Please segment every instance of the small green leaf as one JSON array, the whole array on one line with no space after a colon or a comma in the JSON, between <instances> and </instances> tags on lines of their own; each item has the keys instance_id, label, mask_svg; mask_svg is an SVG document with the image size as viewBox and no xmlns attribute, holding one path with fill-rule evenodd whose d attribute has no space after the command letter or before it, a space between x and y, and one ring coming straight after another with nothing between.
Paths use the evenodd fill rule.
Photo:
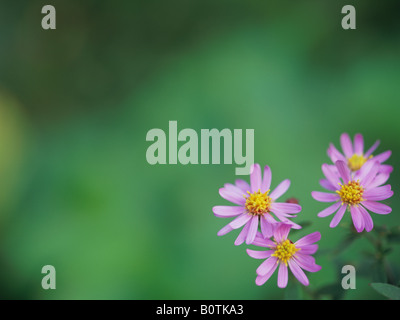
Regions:
<instances>
[{"instance_id":1,"label":"small green leaf","mask_svg":"<svg viewBox=\"0 0 400 320\"><path fill-rule=\"evenodd\" d=\"M377 292L390 299L395 300L400 300L400 288L389 284L383 283L371 283L371 287L377 291Z\"/></svg>"}]
</instances>

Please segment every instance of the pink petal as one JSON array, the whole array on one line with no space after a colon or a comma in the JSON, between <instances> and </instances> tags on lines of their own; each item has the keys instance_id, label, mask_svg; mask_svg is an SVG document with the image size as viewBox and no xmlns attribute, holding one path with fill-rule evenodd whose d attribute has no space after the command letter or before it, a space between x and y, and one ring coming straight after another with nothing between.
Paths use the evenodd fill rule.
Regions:
<instances>
[{"instance_id":1,"label":"pink petal","mask_svg":"<svg viewBox=\"0 0 400 320\"><path fill-rule=\"evenodd\" d=\"M288 278L288 270L287 266L283 263L281 263L279 267L278 274L278 279L277 284L279 288L284 288L287 286Z\"/></svg>"},{"instance_id":2,"label":"pink petal","mask_svg":"<svg viewBox=\"0 0 400 320\"><path fill-rule=\"evenodd\" d=\"M340 141L342 149L346 157L349 158L354 154L353 149L352 142L348 134L347 133L343 133L340 138Z\"/></svg>"},{"instance_id":3,"label":"pink petal","mask_svg":"<svg viewBox=\"0 0 400 320\"><path fill-rule=\"evenodd\" d=\"M237 196L242 197L247 194L245 192L235 185L229 183L225 183L227 184L224 184L224 188L228 191L236 194Z\"/></svg>"},{"instance_id":4,"label":"pink petal","mask_svg":"<svg viewBox=\"0 0 400 320\"><path fill-rule=\"evenodd\" d=\"M365 178L370 172L375 163L375 161L369 160L356 172L354 179L357 180L363 181Z\"/></svg>"},{"instance_id":5,"label":"pink petal","mask_svg":"<svg viewBox=\"0 0 400 320\"><path fill-rule=\"evenodd\" d=\"M269 257L256 269L256 273L261 276L268 274L272 269L275 270L277 266L277 258L275 257Z\"/></svg>"},{"instance_id":6,"label":"pink petal","mask_svg":"<svg viewBox=\"0 0 400 320\"><path fill-rule=\"evenodd\" d=\"M299 266L301 268L307 271L312 272L316 272L320 270L321 270L321 266L320 266L315 263L315 259L311 256L297 253L294 259L295 261Z\"/></svg>"},{"instance_id":7,"label":"pink petal","mask_svg":"<svg viewBox=\"0 0 400 320\"><path fill-rule=\"evenodd\" d=\"M330 180L324 179L320 179L319 181L321 186L326 189L330 191L336 191L337 189L337 187L332 185L329 181Z\"/></svg>"},{"instance_id":8,"label":"pink petal","mask_svg":"<svg viewBox=\"0 0 400 320\"><path fill-rule=\"evenodd\" d=\"M378 187L371 189L365 190L363 194L363 198L368 201L379 201L384 200L390 198L393 194L393 192L390 185L386 185L384 186Z\"/></svg>"},{"instance_id":9,"label":"pink petal","mask_svg":"<svg viewBox=\"0 0 400 320\"><path fill-rule=\"evenodd\" d=\"M274 242L269 239L265 238L260 234L258 233L256 236L256 237L252 244L253 245L261 247L270 248L275 247L276 245Z\"/></svg>"},{"instance_id":10,"label":"pink petal","mask_svg":"<svg viewBox=\"0 0 400 320\"><path fill-rule=\"evenodd\" d=\"M239 245L243 244L247 236L249 230L250 224L248 223L246 223L239 234L234 243L234 245L238 246Z\"/></svg>"},{"instance_id":11,"label":"pink petal","mask_svg":"<svg viewBox=\"0 0 400 320\"><path fill-rule=\"evenodd\" d=\"M265 215L260 218L260 224L262 235L269 238L273 236L275 226L277 223L269 214L267 215Z\"/></svg>"},{"instance_id":12,"label":"pink petal","mask_svg":"<svg viewBox=\"0 0 400 320\"><path fill-rule=\"evenodd\" d=\"M306 286L310 285L307 277L303 271L296 262L292 259L288 262L290 269L299 282Z\"/></svg>"},{"instance_id":13,"label":"pink petal","mask_svg":"<svg viewBox=\"0 0 400 320\"><path fill-rule=\"evenodd\" d=\"M281 220L282 221L287 219L285 218L292 218L297 216L293 214L286 213L276 208L278 207L274 206L271 206L271 213L274 213L277 218Z\"/></svg>"},{"instance_id":14,"label":"pink petal","mask_svg":"<svg viewBox=\"0 0 400 320\"><path fill-rule=\"evenodd\" d=\"M271 269L264 275L258 275L256 278L256 285L260 286L261 285L262 285L269 279L276 269L278 265L276 262L275 262ZM269 259L271 259L270 257Z\"/></svg>"},{"instance_id":15,"label":"pink petal","mask_svg":"<svg viewBox=\"0 0 400 320\"><path fill-rule=\"evenodd\" d=\"M388 214L392 212L392 208L382 203L377 202L373 201L363 201L362 204L365 208L375 213L380 214Z\"/></svg>"},{"instance_id":16,"label":"pink petal","mask_svg":"<svg viewBox=\"0 0 400 320\"><path fill-rule=\"evenodd\" d=\"M376 149L379 146L380 142L378 139L365 154L364 157L368 158Z\"/></svg>"},{"instance_id":17,"label":"pink petal","mask_svg":"<svg viewBox=\"0 0 400 320\"><path fill-rule=\"evenodd\" d=\"M389 174L383 173L379 173L371 182L368 187L368 188L372 189L382 185L382 184L386 183L390 176Z\"/></svg>"},{"instance_id":18,"label":"pink petal","mask_svg":"<svg viewBox=\"0 0 400 320\"><path fill-rule=\"evenodd\" d=\"M321 202L334 202L339 200L340 198L338 194L334 193L328 193L322 192L315 191L311 192L311 194L314 199Z\"/></svg>"},{"instance_id":19,"label":"pink petal","mask_svg":"<svg viewBox=\"0 0 400 320\"><path fill-rule=\"evenodd\" d=\"M334 171L334 167L333 169L332 166L325 164L322 165L322 170L325 176L331 184L331 185L336 186L340 183L339 177L337 173Z\"/></svg>"},{"instance_id":20,"label":"pink petal","mask_svg":"<svg viewBox=\"0 0 400 320\"><path fill-rule=\"evenodd\" d=\"M283 181L274 189L274 190L270 195L270 197L274 200L276 200L286 192L290 186L290 181L291 180L287 179Z\"/></svg>"},{"instance_id":21,"label":"pink petal","mask_svg":"<svg viewBox=\"0 0 400 320\"><path fill-rule=\"evenodd\" d=\"M303 237L302 238L295 242L296 247L300 248L304 246L312 244L320 240L321 239L321 235L320 232L315 232L313 233L312 233Z\"/></svg>"},{"instance_id":22,"label":"pink petal","mask_svg":"<svg viewBox=\"0 0 400 320\"><path fill-rule=\"evenodd\" d=\"M365 226L365 230L368 232L370 232L373 228L373 221L370 215L364 207L360 206L359 209L363 216Z\"/></svg>"},{"instance_id":23,"label":"pink petal","mask_svg":"<svg viewBox=\"0 0 400 320\"><path fill-rule=\"evenodd\" d=\"M362 215L357 206L350 206L351 215L355 229L358 231L356 232L362 232L364 228L364 220Z\"/></svg>"},{"instance_id":24,"label":"pink petal","mask_svg":"<svg viewBox=\"0 0 400 320\"><path fill-rule=\"evenodd\" d=\"M392 173L393 169L393 167L389 165L381 164L379 172L382 173L388 174Z\"/></svg>"},{"instance_id":25,"label":"pink petal","mask_svg":"<svg viewBox=\"0 0 400 320\"><path fill-rule=\"evenodd\" d=\"M343 181L343 183L347 184L351 179L350 172L350 171L347 165L344 161L337 161L335 164L338 170L339 174Z\"/></svg>"},{"instance_id":26,"label":"pink petal","mask_svg":"<svg viewBox=\"0 0 400 320\"><path fill-rule=\"evenodd\" d=\"M253 164L250 176L250 180L251 192L253 193L259 191L261 188L261 169L259 164Z\"/></svg>"},{"instance_id":27,"label":"pink petal","mask_svg":"<svg viewBox=\"0 0 400 320\"><path fill-rule=\"evenodd\" d=\"M243 196L239 196L237 193L230 191L225 188L220 188L219 191L219 195L220 193L221 197L235 204L242 205L244 205L246 201L244 197Z\"/></svg>"},{"instance_id":28,"label":"pink petal","mask_svg":"<svg viewBox=\"0 0 400 320\"><path fill-rule=\"evenodd\" d=\"M246 240L246 244L251 244L254 240L255 239L258 228L259 221L259 217L254 215L249 223L250 225L249 230L247 234Z\"/></svg>"},{"instance_id":29,"label":"pink petal","mask_svg":"<svg viewBox=\"0 0 400 320\"><path fill-rule=\"evenodd\" d=\"M244 207L236 206L214 206L212 210L213 210L215 216L224 218L229 217L233 217L245 212L245 208Z\"/></svg>"},{"instance_id":30,"label":"pink petal","mask_svg":"<svg viewBox=\"0 0 400 320\"><path fill-rule=\"evenodd\" d=\"M291 228L292 227L288 224L284 223L280 223L276 228L274 232L274 237L277 242L281 242L287 239L288 234Z\"/></svg>"},{"instance_id":31,"label":"pink petal","mask_svg":"<svg viewBox=\"0 0 400 320\"><path fill-rule=\"evenodd\" d=\"M274 250L260 251L248 249L246 249L246 251L250 257L254 258L255 259L266 259L272 255L273 251Z\"/></svg>"},{"instance_id":32,"label":"pink petal","mask_svg":"<svg viewBox=\"0 0 400 320\"><path fill-rule=\"evenodd\" d=\"M232 231L233 230L234 230L229 224L225 226L220 230L219 230L217 234L218 236L222 236Z\"/></svg>"},{"instance_id":33,"label":"pink petal","mask_svg":"<svg viewBox=\"0 0 400 320\"><path fill-rule=\"evenodd\" d=\"M303 228L299 225L287 219L280 219L282 222L283 223L290 225L292 229L299 229Z\"/></svg>"},{"instance_id":34,"label":"pink petal","mask_svg":"<svg viewBox=\"0 0 400 320\"><path fill-rule=\"evenodd\" d=\"M367 188L370 188L370 183L374 180L377 175L379 171L380 166L379 162L375 161L375 162L372 166L369 172L365 174L366 175L362 178L360 178L360 183Z\"/></svg>"},{"instance_id":35,"label":"pink petal","mask_svg":"<svg viewBox=\"0 0 400 320\"><path fill-rule=\"evenodd\" d=\"M331 161L334 163L339 160L346 161L346 159L344 155L338 151L334 145L332 144L330 144L330 145L327 152L329 157L330 157Z\"/></svg>"},{"instance_id":36,"label":"pink petal","mask_svg":"<svg viewBox=\"0 0 400 320\"><path fill-rule=\"evenodd\" d=\"M315 253L318 249L318 245L316 244L312 244L308 245L302 246L300 251L299 252L304 255L310 255Z\"/></svg>"},{"instance_id":37,"label":"pink petal","mask_svg":"<svg viewBox=\"0 0 400 320\"><path fill-rule=\"evenodd\" d=\"M301 207L300 205L292 203L272 203L271 207L271 211L275 211L273 210L276 209L284 213L289 213L295 214L300 212L302 208Z\"/></svg>"},{"instance_id":38,"label":"pink petal","mask_svg":"<svg viewBox=\"0 0 400 320\"><path fill-rule=\"evenodd\" d=\"M363 155L364 147L364 140L362 135L360 134L356 134L354 138L354 152L359 155Z\"/></svg>"},{"instance_id":39,"label":"pink petal","mask_svg":"<svg viewBox=\"0 0 400 320\"><path fill-rule=\"evenodd\" d=\"M263 177L261 185L261 192L263 193L270 189L272 175L271 174L271 170L269 166L265 166L264 169Z\"/></svg>"},{"instance_id":40,"label":"pink petal","mask_svg":"<svg viewBox=\"0 0 400 320\"><path fill-rule=\"evenodd\" d=\"M318 213L318 217L326 217L330 215L336 211L341 205L341 203L339 202L337 202L322 211Z\"/></svg>"},{"instance_id":41,"label":"pink petal","mask_svg":"<svg viewBox=\"0 0 400 320\"><path fill-rule=\"evenodd\" d=\"M235 219L228 224L234 229L237 229L241 227L249 221L252 217L252 216L247 213L243 213Z\"/></svg>"},{"instance_id":42,"label":"pink petal","mask_svg":"<svg viewBox=\"0 0 400 320\"><path fill-rule=\"evenodd\" d=\"M380 201L385 200L393 196L394 192L391 190L390 189L387 193L380 195L370 195L366 198L370 201Z\"/></svg>"},{"instance_id":43,"label":"pink petal","mask_svg":"<svg viewBox=\"0 0 400 320\"><path fill-rule=\"evenodd\" d=\"M333 228L337 226L341 220L342 219L347 207L347 205L341 205L341 206L338 211L335 215L330 224L330 227Z\"/></svg>"},{"instance_id":44,"label":"pink petal","mask_svg":"<svg viewBox=\"0 0 400 320\"><path fill-rule=\"evenodd\" d=\"M244 194L247 194L247 191L251 191L250 186L247 182L241 179L239 179L235 180L235 182L236 186L244 192Z\"/></svg>"},{"instance_id":45,"label":"pink petal","mask_svg":"<svg viewBox=\"0 0 400 320\"><path fill-rule=\"evenodd\" d=\"M384 162L391 156L392 152L389 150L387 151L386 151L373 157L372 159L381 163Z\"/></svg>"}]
</instances>

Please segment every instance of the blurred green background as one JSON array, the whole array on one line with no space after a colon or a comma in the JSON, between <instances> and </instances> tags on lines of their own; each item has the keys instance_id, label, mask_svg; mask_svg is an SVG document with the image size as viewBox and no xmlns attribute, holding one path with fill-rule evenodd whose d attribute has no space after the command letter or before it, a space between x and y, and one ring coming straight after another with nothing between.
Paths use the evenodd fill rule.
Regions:
<instances>
[{"instance_id":1,"label":"blurred green background","mask_svg":"<svg viewBox=\"0 0 400 320\"><path fill-rule=\"evenodd\" d=\"M396 167L389 181L395 194L388 202L394 211L388 216L373 215L375 227L400 225L399 198L400 35L399 2L395 1L271 1L187 1L181 0L159 1L21 1L0 1L0 299L280 299L286 297L286 290L277 289L275 275L262 287L255 286L255 271L260 262L247 256L245 246L233 246L237 231L218 238L216 232L231 220L213 217L212 206L229 204L217 194L222 184L235 181L235 165L149 165L146 160L146 133L153 128L168 130L168 120L178 120L178 129L255 129L255 161L272 169L272 188L287 177L293 182L286 196L298 198L304 210L294 222L311 221L311 225L293 235L294 240L306 233L321 231L322 238L316 260L323 270L309 275L311 292L325 286L341 292L342 299L381 299L369 285L374 276L362 253L374 251L364 235L350 245L339 247L348 232L343 226L351 222L348 214L338 228L329 228L330 218L321 219L315 215L326 206L311 199L311 191L320 190L321 164L329 161L325 151L331 141L338 147L341 132L363 133L367 148L380 138L378 153L389 149L394 152L388 163ZM340 271L343 264L354 264L357 268L357 290L342 291ZM341 7L352 3L357 9L357 29L346 31L341 28ZM45 31L41 27L41 7L47 4L55 5L58 29ZM43 290L41 268L49 263L57 270L57 290ZM392 283L400 280L399 247L394 246L386 257L392 271ZM340 247L339 256L326 251ZM317 298L333 298L328 291Z\"/></svg>"}]
</instances>

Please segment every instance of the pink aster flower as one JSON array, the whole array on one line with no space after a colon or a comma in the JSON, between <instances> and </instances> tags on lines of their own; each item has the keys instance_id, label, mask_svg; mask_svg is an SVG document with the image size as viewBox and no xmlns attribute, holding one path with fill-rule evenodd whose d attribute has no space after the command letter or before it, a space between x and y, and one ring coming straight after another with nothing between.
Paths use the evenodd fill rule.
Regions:
<instances>
[{"instance_id":1,"label":"pink aster flower","mask_svg":"<svg viewBox=\"0 0 400 320\"><path fill-rule=\"evenodd\" d=\"M235 245L239 245L246 241L246 244L250 244L254 241L259 227L264 237L271 237L278 222L274 219L273 214L281 221L289 224L298 229L302 228L288 219L295 217L301 210L301 206L294 203L284 203L276 202L288 189L290 185L290 180L283 180L270 194L271 176L271 169L267 166L264 167L264 173L262 178L260 165L255 163L252 167L250 177L250 184L243 180L236 180L235 185L227 183L219 190L220 196L236 205L237 206L217 206L213 207L214 216L224 218L237 217L217 233L220 236L224 235L235 229L243 228L235 241Z\"/></svg>"},{"instance_id":2,"label":"pink aster flower","mask_svg":"<svg viewBox=\"0 0 400 320\"><path fill-rule=\"evenodd\" d=\"M391 151L389 150L374 156L372 154L380 144L379 139L364 153L364 137L360 134L356 134L354 138L354 145L350 137L347 133L343 133L340 138L340 142L343 152L338 151L332 143L330 145L327 151L328 155L334 164L337 161L344 161L351 172L351 176L356 176L359 174L359 170L368 162L379 162L381 165L378 171L388 177L393 170L393 167L382 163L386 161L391 155ZM334 189L327 179L321 179L320 184L325 188L329 188ZM335 170L335 166L332 164L332 170Z\"/></svg>"},{"instance_id":3,"label":"pink aster flower","mask_svg":"<svg viewBox=\"0 0 400 320\"><path fill-rule=\"evenodd\" d=\"M379 173L380 165L378 161L366 163L360 170L355 178L351 176L351 172L345 162L338 160L335 165L337 171L339 175L326 164L322 166L323 173L329 182L334 188L333 193L329 193L313 191L311 196L316 200L322 202L335 202L331 206L318 213L318 217L325 217L337 212L329 225L333 228L338 225L346 211L350 211L352 219L355 228L359 233L365 229L368 233L373 227L373 222L368 210L378 214L389 214L392 210L390 207L377 201L385 200L394 195L390 185L383 185L387 180L387 176L383 174Z\"/></svg>"},{"instance_id":4,"label":"pink aster flower","mask_svg":"<svg viewBox=\"0 0 400 320\"><path fill-rule=\"evenodd\" d=\"M290 269L299 282L306 286L309 285L309 281L303 270L311 272L317 272L322 268L315 263L315 259L311 255L317 251L318 245L314 243L320 240L321 234L317 232L307 235L293 243L288 237L291 227L290 225L283 223L279 223L279 225L275 230L273 240L263 238L259 233L252 244L270 249L266 251L259 251L247 249L249 256L256 259L266 259L256 270L257 274L256 281L256 285L263 285L271 276L279 266L277 283L279 288L285 288L288 281L288 269Z\"/></svg>"}]
</instances>

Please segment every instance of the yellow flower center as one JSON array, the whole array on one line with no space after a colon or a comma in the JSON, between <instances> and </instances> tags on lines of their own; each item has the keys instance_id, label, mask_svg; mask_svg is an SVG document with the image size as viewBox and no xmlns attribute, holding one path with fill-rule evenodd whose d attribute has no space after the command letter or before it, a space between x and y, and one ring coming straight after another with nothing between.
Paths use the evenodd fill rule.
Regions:
<instances>
[{"instance_id":1,"label":"yellow flower center","mask_svg":"<svg viewBox=\"0 0 400 320\"><path fill-rule=\"evenodd\" d=\"M355 181L350 181L346 184L342 185L340 183L341 189L335 192L339 194L343 205L345 203L349 205L358 205L361 201L365 200L362 197L364 190L362 186L360 185L359 180Z\"/></svg>"},{"instance_id":2,"label":"yellow flower center","mask_svg":"<svg viewBox=\"0 0 400 320\"><path fill-rule=\"evenodd\" d=\"M244 195L246 199L245 207L250 214L255 215L262 215L267 212L269 212L269 209L272 201L268 194L270 190L268 190L264 193L262 193L259 189L257 192L251 193L247 190L248 196Z\"/></svg>"},{"instance_id":3,"label":"yellow flower center","mask_svg":"<svg viewBox=\"0 0 400 320\"><path fill-rule=\"evenodd\" d=\"M367 158L366 159L363 155L353 154L348 160L348 167L349 167L351 171L356 171L360 169L365 163L367 160L373 157L372 155Z\"/></svg>"},{"instance_id":4,"label":"yellow flower center","mask_svg":"<svg viewBox=\"0 0 400 320\"><path fill-rule=\"evenodd\" d=\"M300 248L296 248L295 244L288 239L286 239L286 240L276 245L275 251L271 256L277 257L278 259L287 265L287 263L296 252L300 250Z\"/></svg>"}]
</instances>

